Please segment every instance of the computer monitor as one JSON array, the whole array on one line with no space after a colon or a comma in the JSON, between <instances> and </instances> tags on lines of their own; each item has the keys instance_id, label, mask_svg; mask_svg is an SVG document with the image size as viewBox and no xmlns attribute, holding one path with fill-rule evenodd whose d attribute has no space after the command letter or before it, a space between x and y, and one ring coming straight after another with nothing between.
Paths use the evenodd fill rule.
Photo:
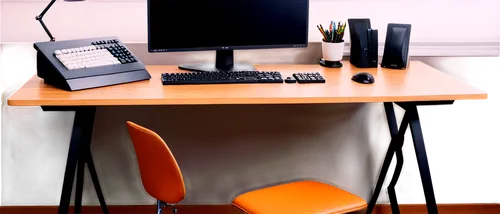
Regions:
<instances>
[{"instance_id":1,"label":"computer monitor","mask_svg":"<svg viewBox=\"0 0 500 214\"><path fill-rule=\"evenodd\" d=\"M181 65L178 68L194 71L208 71L255 70L252 65L245 63L234 63L233 50L248 49L281 48L303 48L308 46L308 34L309 0L148 0L148 51L153 53L160 52L201 51L216 50L216 62L205 62Z\"/></svg>"}]
</instances>

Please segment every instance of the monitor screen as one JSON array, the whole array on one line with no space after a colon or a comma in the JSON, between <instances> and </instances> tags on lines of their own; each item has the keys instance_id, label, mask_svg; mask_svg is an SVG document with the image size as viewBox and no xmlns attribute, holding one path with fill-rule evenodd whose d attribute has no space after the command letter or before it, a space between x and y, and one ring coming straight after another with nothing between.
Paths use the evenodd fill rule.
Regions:
<instances>
[{"instance_id":1,"label":"monitor screen","mask_svg":"<svg viewBox=\"0 0 500 214\"><path fill-rule=\"evenodd\" d=\"M189 51L198 50L224 50L270 48L299 47L307 47L308 39L308 14L309 0L148 0L148 44L150 52Z\"/></svg>"}]
</instances>

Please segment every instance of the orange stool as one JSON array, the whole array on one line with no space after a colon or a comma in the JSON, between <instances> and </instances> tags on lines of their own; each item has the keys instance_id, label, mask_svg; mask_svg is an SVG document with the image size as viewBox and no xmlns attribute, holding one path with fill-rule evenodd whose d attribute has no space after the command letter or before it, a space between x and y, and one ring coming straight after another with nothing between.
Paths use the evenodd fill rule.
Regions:
<instances>
[{"instance_id":1,"label":"orange stool","mask_svg":"<svg viewBox=\"0 0 500 214\"><path fill-rule=\"evenodd\" d=\"M367 203L361 198L343 190L320 182L312 181L299 181L275 186L249 192L235 198L232 204L245 212L253 214L312 214L343 213L355 211L363 209L367 207ZM137 158L143 186L148 194L157 200L157 214L162 214L162 208L168 206L172 207L173 214L178 212L172 205L178 203L184 199L186 194L184 182L180 169L173 155L167 145L159 135L150 130L131 122L127 122L128 131L133 143Z\"/></svg>"},{"instance_id":2,"label":"orange stool","mask_svg":"<svg viewBox=\"0 0 500 214\"><path fill-rule=\"evenodd\" d=\"M274 186L248 192L237 197L233 200L232 204L247 213L256 214L320 214L343 213L351 212L361 210L366 208L367 204L365 200L344 190L337 188L327 184L315 181L298 181Z\"/></svg>"}]
</instances>

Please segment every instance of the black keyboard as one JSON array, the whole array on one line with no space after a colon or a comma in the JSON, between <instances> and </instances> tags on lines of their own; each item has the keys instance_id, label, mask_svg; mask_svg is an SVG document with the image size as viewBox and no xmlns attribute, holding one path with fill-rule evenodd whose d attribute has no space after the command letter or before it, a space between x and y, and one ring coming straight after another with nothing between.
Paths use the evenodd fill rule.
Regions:
<instances>
[{"instance_id":1,"label":"black keyboard","mask_svg":"<svg viewBox=\"0 0 500 214\"><path fill-rule=\"evenodd\" d=\"M283 83L284 81L280 72L274 71L237 71L223 72L218 71L214 72L205 72L183 73L162 73L161 78L163 85L176 85L199 84L226 84L249 83Z\"/></svg>"},{"instance_id":2,"label":"black keyboard","mask_svg":"<svg viewBox=\"0 0 500 214\"><path fill-rule=\"evenodd\" d=\"M325 83L326 81L322 75L318 73L294 73L293 75L295 79L296 79L298 83Z\"/></svg>"}]
</instances>

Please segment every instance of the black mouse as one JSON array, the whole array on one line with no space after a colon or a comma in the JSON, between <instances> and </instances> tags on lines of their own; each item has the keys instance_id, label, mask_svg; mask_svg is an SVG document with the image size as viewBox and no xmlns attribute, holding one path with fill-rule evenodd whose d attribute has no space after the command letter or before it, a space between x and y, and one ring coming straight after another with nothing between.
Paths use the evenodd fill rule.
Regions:
<instances>
[{"instance_id":1,"label":"black mouse","mask_svg":"<svg viewBox=\"0 0 500 214\"><path fill-rule=\"evenodd\" d=\"M363 72L362 73L358 73L353 76L352 79L353 81L364 84L371 84L375 82L375 81L374 77L369 73Z\"/></svg>"}]
</instances>

